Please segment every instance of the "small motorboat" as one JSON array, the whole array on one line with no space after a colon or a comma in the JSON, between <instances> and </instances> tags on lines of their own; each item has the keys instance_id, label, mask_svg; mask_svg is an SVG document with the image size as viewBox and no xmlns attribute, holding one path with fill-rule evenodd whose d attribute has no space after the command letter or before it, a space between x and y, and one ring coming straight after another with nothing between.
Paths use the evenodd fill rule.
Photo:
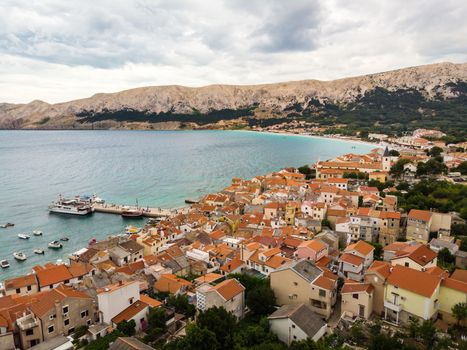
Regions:
<instances>
[{"instance_id":1,"label":"small motorboat","mask_svg":"<svg viewBox=\"0 0 467 350\"><path fill-rule=\"evenodd\" d=\"M43 232L39 230L34 230L33 233L34 236L42 236L43 234Z\"/></svg>"},{"instance_id":2,"label":"small motorboat","mask_svg":"<svg viewBox=\"0 0 467 350\"><path fill-rule=\"evenodd\" d=\"M27 257L23 252L14 252L13 255L16 260L20 261L24 261L28 258Z\"/></svg>"},{"instance_id":3,"label":"small motorboat","mask_svg":"<svg viewBox=\"0 0 467 350\"><path fill-rule=\"evenodd\" d=\"M18 233L18 238L26 240L30 238L30 235L20 233L19 235Z\"/></svg>"},{"instance_id":4,"label":"small motorboat","mask_svg":"<svg viewBox=\"0 0 467 350\"><path fill-rule=\"evenodd\" d=\"M39 249L34 249L34 253L37 254L42 255L40 254L45 254L45 251L42 249L41 249L37 248Z\"/></svg>"},{"instance_id":5,"label":"small motorboat","mask_svg":"<svg viewBox=\"0 0 467 350\"><path fill-rule=\"evenodd\" d=\"M1 229L2 228L14 227L14 224L12 223L8 223L0 225Z\"/></svg>"},{"instance_id":6,"label":"small motorboat","mask_svg":"<svg viewBox=\"0 0 467 350\"><path fill-rule=\"evenodd\" d=\"M140 232L141 230L141 228L131 225L127 225L125 229L127 234L136 234Z\"/></svg>"},{"instance_id":7,"label":"small motorboat","mask_svg":"<svg viewBox=\"0 0 467 350\"><path fill-rule=\"evenodd\" d=\"M54 249L59 249L63 247L64 246L60 243L61 242L56 240L51 242L48 245L49 248Z\"/></svg>"},{"instance_id":8,"label":"small motorboat","mask_svg":"<svg viewBox=\"0 0 467 350\"><path fill-rule=\"evenodd\" d=\"M8 261L4 259L5 260L1 260L0 263L1 268L9 268L10 266L9 262Z\"/></svg>"},{"instance_id":9,"label":"small motorboat","mask_svg":"<svg viewBox=\"0 0 467 350\"><path fill-rule=\"evenodd\" d=\"M69 239L68 237L67 237L61 237L60 240L65 242L70 240Z\"/></svg>"}]
</instances>

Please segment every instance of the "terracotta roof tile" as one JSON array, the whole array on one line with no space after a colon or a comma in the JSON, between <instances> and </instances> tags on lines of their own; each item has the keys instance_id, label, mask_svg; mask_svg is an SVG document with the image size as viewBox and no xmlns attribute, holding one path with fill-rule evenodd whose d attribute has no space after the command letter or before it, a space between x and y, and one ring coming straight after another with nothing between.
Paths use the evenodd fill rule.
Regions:
<instances>
[{"instance_id":1,"label":"terracotta roof tile","mask_svg":"<svg viewBox=\"0 0 467 350\"><path fill-rule=\"evenodd\" d=\"M427 222L430 221L430 220L432 216L432 212L423 210L411 209L408 215L409 220L410 219L414 219L423 221Z\"/></svg>"},{"instance_id":2,"label":"terracotta roof tile","mask_svg":"<svg viewBox=\"0 0 467 350\"><path fill-rule=\"evenodd\" d=\"M51 265L53 266L48 266L37 271L36 272L39 283L41 287L47 286L58 283L63 282L67 280L72 280L73 276L65 265Z\"/></svg>"},{"instance_id":3,"label":"terracotta roof tile","mask_svg":"<svg viewBox=\"0 0 467 350\"><path fill-rule=\"evenodd\" d=\"M230 300L237 295L243 292L245 289L242 284L235 279L228 279L213 287L213 289L217 291L225 300Z\"/></svg>"},{"instance_id":4,"label":"terracotta roof tile","mask_svg":"<svg viewBox=\"0 0 467 350\"><path fill-rule=\"evenodd\" d=\"M142 301L138 300L139 301L136 301L127 308L111 319L112 323L118 324L123 321L128 321L134 317L136 315L143 310L148 307L148 304Z\"/></svg>"},{"instance_id":5,"label":"terracotta roof tile","mask_svg":"<svg viewBox=\"0 0 467 350\"><path fill-rule=\"evenodd\" d=\"M346 284L345 282L341 291L342 294L350 293L354 293L367 292L369 295L373 290L374 289L372 285L367 283L352 283L346 282Z\"/></svg>"},{"instance_id":6,"label":"terracotta roof tile","mask_svg":"<svg viewBox=\"0 0 467 350\"><path fill-rule=\"evenodd\" d=\"M346 252L354 250L364 256L366 256L372 252L375 248L371 245L365 242L366 241L359 240L359 241L353 244L348 245L345 249Z\"/></svg>"},{"instance_id":7,"label":"terracotta roof tile","mask_svg":"<svg viewBox=\"0 0 467 350\"><path fill-rule=\"evenodd\" d=\"M387 280L387 283L429 298L432 296L435 290L440 283L441 279L438 277L413 269L404 266L396 265L393 269L390 275Z\"/></svg>"}]
</instances>

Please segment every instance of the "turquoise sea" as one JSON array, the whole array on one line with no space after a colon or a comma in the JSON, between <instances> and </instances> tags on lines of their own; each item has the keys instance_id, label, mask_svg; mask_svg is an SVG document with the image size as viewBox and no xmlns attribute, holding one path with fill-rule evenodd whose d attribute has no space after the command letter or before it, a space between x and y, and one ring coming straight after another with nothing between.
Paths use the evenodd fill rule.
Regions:
<instances>
[{"instance_id":1,"label":"turquoise sea","mask_svg":"<svg viewBox=\"0 0 467 350\"><path fill-rule=\"evenodd\" d=\"M143 224L145 220L129 221L113 215L96 213L88 217L78 217L48 214L47 205L61 194L68 196L96 193L108 202L123 204L135 204L136 198L141 206L166 207L182 206L186 198L197 198L209 192L219 190L229 184L232 177L248 178L289 166L299 166L350 152L361 153L368 152L372 147L368 145L328 139L237 131L0 131L0 224L11 222L15 224L14 228L0 229L0 259L9 259L11 268L0 271L0 280L29 272L34 265L65 258L71 253L85 246L91 237L101 239L110 234L121 233L129 223ZM61 251L47 250L47 242L64 236L70 237ZM17 233L30 233L37 228L45 233L42 237L32 236L28 241L17 239ZM22 251L29 256L26 262L16 262L11 253L15 251ZM36 248L44 248L45 256L39 256L32 252Z\"/></svg>"}]
</instances>

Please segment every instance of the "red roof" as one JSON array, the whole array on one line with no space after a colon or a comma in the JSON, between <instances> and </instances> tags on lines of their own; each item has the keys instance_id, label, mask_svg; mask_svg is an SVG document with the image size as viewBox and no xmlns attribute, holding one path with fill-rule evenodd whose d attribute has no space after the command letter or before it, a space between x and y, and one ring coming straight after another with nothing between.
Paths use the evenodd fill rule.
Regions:
<instances>
[{"instance_id":1,"label":"red roof","mask_svg":"<svg viewBox=\"0 0 467 350\"><path fill-rule=\"evenodd\" d=\"M398 265L394 266L391 275L387 278L387 283L423 296L430 298L433 294L440 283L441 279L439 277L423 272L403 266Z\"/></svg>"}]
</instances>

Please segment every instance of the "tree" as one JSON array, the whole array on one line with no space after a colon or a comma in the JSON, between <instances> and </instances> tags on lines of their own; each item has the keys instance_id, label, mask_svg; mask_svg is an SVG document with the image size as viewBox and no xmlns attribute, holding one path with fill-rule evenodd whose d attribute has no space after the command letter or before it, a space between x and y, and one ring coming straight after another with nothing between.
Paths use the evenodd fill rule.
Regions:
<instances>
[{"instance_id":1,"label":"tree","mask_svg":"<svg viewBox=\"0 0 467 350\"><path fill-rule=\"evenodd\" d=\"M404 168L404 165L410 163L410 160L408 159L400 159L391 167L390 172L390 174L396 177L400 176L403 172Z\"/></svg>"},{"instance_id":2,"label":"tree","mask_svg":"<svg viewBox=\"0 0 467 350\"><path fill-rule=\"evenodd\" d=\"M331 225L330 221L327 219L323 219L321 222L321 226L324 227L330 227Z\"/></svg>"},{"instance_id":3,"label":"tree","mask_svg":"<svg viewBox=\"0 0 467 350\"><path fill-rule=\"evenodd\" d=\"M382 260L383 251L383 247L382 245L378 243L370 242L368 240L367 244L368 243L374 247L375 248L374 253L374 259L377 260Z\"/></svg>"},{"instance_id":4,"label":"tree","mask_svg":"<svg viewBox=\"0 0 467 350\"><path fill-rule=\"evenodd\" d=\"M428 152L428 155L432 156L430 157L435 157L440 156L443 151L443 149L437 146L433 146Z\"/></svg>"},{"instance_id":5,"label":"tree","mask_svg":"<svg viewBox=\"0 0 467 350\"><path fill-rule=\"evenodd\" d=\"M131 320L129 321L124 320L117 325L117 329L122 333L127 336L132 336L136 333L135 326L136 328L136 324L134 320Z\"/></svg>"},{"instance_id":6,"label":"tree","mask_svg":"<svg viewBox=\"0 0 467 350\"><path fill-rule=\"evenodd\" d=\"M228 350L233 348L233 335L236 323L236 318L232 314L228 312L222 307L213 307L200 313L197 319L197 325L201 328L205 328L213 332L216 336L216 338L220 345L219 349L223 349Z\"/></svg>"},{"instance_id":7,"label":"tree","mask_svg":"<svg viewBox=\"0 0 467 350\"><path fill-rule=\"evenodd\" d=\"M434 346L437 339L436 336L436 329L434 326L434 322L431 320L426 320L420 325L419 330L419 334L425 345L427 349L431 349Z\"/></svg>"},{"instance_id":8,"label":"tree","mask_svg":"<svg viewBox=\"0 0 467 350\"><path fill-rule=\"evenodd\" d=\"M444 266L455 263L455 256L450 253L449 249L445 248L442 248L438 253L438 260L441 266Z\"/></svg>"},{"instance_id":9,"label":"tree","mask_svg":"<svg viewBox=\"0 0 467 350\"><path fill-rule=\"evenodd\" d=\"M462 224L453 224L451 227L451 233L453 236L457 236L465 234L467 234L467 224Z\"/></svg>"},{"instance_id":10,"label":"tree","mask_svg":"<svg viewBox=\"0 0 467 350\"><path fill-rule=\"evenodd\" d=\"M401 154L396 150L393 149L389 151L389 156L397 157Z\"/></svg>"},{"instance_id":11,"label":"tree","mask_svg":"<svg viewBox=\"0 0 467 350\"><path fill-rule=\"evenodd\" d=\"M175 296L170 296L167 302L167 305L174 307L176 312L182 314L183 314L187 317L191 317L195 315L196 310L195 306L189 302L188 297L184 295L179 295Z\"/></svg>"},{"instance_id":12,"label":"tree","mask_svg":"<svg viewBox=\"0 0 467 350\"><path fill-rule=\"evenodd\" d=\"M315 178L316 174L316 173L315 169L311 169L308 165L304 165L304 166L298 168L298 171L302 174L304 174L306 179L310 179Z\"/></svg>"},{"instance_id":13,"label":"tree","mask_svg":"<svg viewBox=\"0 0 467 350\"><path fill-rule=\"evenodd\" d=\"M254 315L259 316L267 315L274 311L276 300L274 293L269 286L260 286L250 291L246 299L246 303L249 308Z\"/></svg>"},{"instance_id":14,"label":"tree","mask_svg":"<svg viewBox=\"0 0 467 350\"><path fill-rule=\"evenodd\" d=\"M467 175L467 161L465 161L461 163L455 168L451 170L453 171L456 171L461 173L463 175Z\"/></svg>"},{"instance_id":15,"label":"tree","mask_svg":"<svg viewBox=\"0 0 467 350\"><path fill-rule=\"evenodd\" d=\"M456 318L458 325L462 322L467 319L467 303L463 302L464 303L459 303L455 304L452 308L452 313L455 318Z\"/></svg>"},{"instance_id":16,"label":"tree","mask_svg":"<svg viewBox=\"0 0 467 350\"><path fill-rule=\"evenodd\" d=\"M417 173L416 171L417 176L426 175L436 175L440 174L445 173L447 172L447 168L445 164L440 161L441 160L434 158L429 159L426 163L420 162L418 163L417 168Z\"/></svg>"},{"instance_id":17,"label":"tree","mask_svg":"<svg viewBox=\"0 0 467 350\"><path fill-rule=\"evenodd\" d=\"M166 332L166 313L165 308L159 307L157 308L150 308L148 314L148 327L146 330L146 335L144 339L147 342L153 342L161 336Z\"/></svg>"},{"instance_id":18,"label":"tree","mask_svg":"<svg viewBox=\"0 0 467 350\"><path fill-rule=\"evenodd\" d=\"M206 328L200 328L197 324L191 323L186 328L186 335L177 345L176 350L216 350L222 348L218 341L214 332Z\"/></svg>"}]
</instances>

